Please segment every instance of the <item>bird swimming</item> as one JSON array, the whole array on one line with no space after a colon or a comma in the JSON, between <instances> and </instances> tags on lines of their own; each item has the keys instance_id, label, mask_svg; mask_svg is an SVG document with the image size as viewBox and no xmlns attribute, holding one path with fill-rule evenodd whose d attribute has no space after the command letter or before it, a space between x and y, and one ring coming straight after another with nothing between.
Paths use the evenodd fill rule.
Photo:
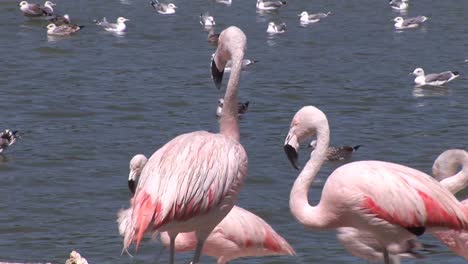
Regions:
<instances>
[{"instance_id":1,"label":"bird swimming","mask_svg":"<svg viewBox=\"0 0 468 264\"><path fill-rule=\"evenodd\" d=\"M399 10L405 10L409 7L408 2L408 0L390 0L389 3L392 9Z\"/></svg>"},{"instance_id":2,"label":"bird swimming","mask_svg":"<svg viewBox=\"0 0 468 264\"><path fill-rule=\"evenodd\" d=\"M18 5L23 14L28 17L36 17L49 16L53 15L53 6L55 6L55 4L47 0L42 8L39 4L28 3L27 1L21 1Z\"/></svg>"},{"instance_id":3,"label":"bird swimming","mask_svg":"<svg viewBox=\"0 0 468 264\"><path fill-rule=\"evenodd\" d=\"M59 26L55 25L56 24L52 23L47 26L47 34L51 36L67 36L77 32L83 28L85 27L83 26L81 26L69 24L63 24Z\"/></svg>"},{"instance_id":4,"label":"bird swimming","mask_svg":"<svg viewBox=\"0 0 468 264\"><path fill-rule=\"evenodd\" d=\"M270 34L280 34L285 32L286 30L286 24L284 22L279 24L275 24L274 22L269 22L268 27L266 32Z\"/></svg>"},{"instance_id":5,"label":"bird swimming","mask_svg":"<svg viewBox=\"0 0 468 264\"><path fill-rule=\"evenodd\" d=\"M256 6L258 10L267 11L276 10L284 5L288 2L284 1L273 1L257 0Z\"/></svg>"},{"instance_id":6,"label":"bird swimming","mask_svg":"<svg viewBox=\"0 0 468 264\"><path fill-rule=\"evenodd\" d=\"M314 23L318 22L322 19L327 17L331 14L333 14L330 11L326 13L320 13L312 14L308 14L308 12L304 11L302 13L297 16L300 16L300 23L306 24L309 23Z\"/></svg>"},{"instance_id":7,"label":"bird swimming","mask_svg":"<svg viewBox=\"0 0 468 264\"><path fill-rule=\"evenodd\" d=\"M419 16L415 17L404 19L401 17L397 17L392 20L395 22L394 27L397 29L407 29L419 27L422 23L426 21L428 18L424 16Z\"/></svg>"},{"instance_id":8,"label":"bird swimming","mask_svg":"<svg viewBox=\"0 0 468 264\"><path fill-rule=\"evenodd\" d=\"M247 112L249 105L249 101L247 101L243 103L242 102L238 102L238 114L240 115L245 113L246 112ZM218 98L218 104L216 112L217 117L221 117L223 115L223 111L224 99L220 98L219 100Z\"/></svg>"},{"instance_id":9,"label":"bird swimming","mask_svg":"<svg viewBox=\"0 0 468 264\"><path fill-rule=\"evenodd\" d=\"M210 16L208 12L204 13L201 13L200 16L200 24L203 26L207 28L210 27L217 25L216 24L213 16Z\"/></svg>"},{"instance_id":10,"label":"bird swimming","mask_svg":"<svg viewBox=\"0 0 468 264\"><path fill-rule=\"evenodd\" d=\"M105 17L102 19L102 21L95 20L96 25L102 26L104 29L105 30L109 32L122 32L126 30L126 26L125 22L130 21L130 20L123 17L118 17L116 21L116 23L109 23Z\"/></svg>"},{"instance_id":11,"label":"bird swimming","mask_svg":"<svg viewBox=\"0 0 468 264\"><path fill-rule=\"evenodd\" d=\"M6 130L0 133L0 153L3 153L7 148L15 143L20 137L18 131L12 131L8 129L6 129Z\"/></svg>"},{"instance_id":12,"label":"bird swimming","mask_svg":"<svg viewBox=\"0 0 468 264\"><path fill-rule=\"evenodd\" d=\"M357 145L353 146L343 146L337 147L329 146L327 151L326 160L330 161L334 161L347 159L351 157L352 153L358 150L361 146L362 145ZM317 146L317 142L318 141L315 140L311 141L310 145L314 150Z\"/></svg>"},{"instance_id":13,"label":"bird swimming","mask_svg":"<svg viewBox=\"0 0 468 264\"><path fill-rule=\"evenodd\" d=\"M425 75L425 71L421 68L417 68L409 75L413 75L417 77L414 79L414 83L420 86L428 85L433 86L442 86L451 81L459 77L459 72L455 71L446 71L439 73L433 73Z\"/></svg>"},{"instance_id":14,"label":"bird swimming","mask_svg":"<svg viewBox=\"0 0 468 264\"><path fill-rule=\"evenodd\" d=\"M174 14L176 11L177 6L175 4L171 3L165 4L166 3L161 3L157 0L153 1L150 2L150 3L157 12L161 14Z\"/></svg>"}]
</instances>

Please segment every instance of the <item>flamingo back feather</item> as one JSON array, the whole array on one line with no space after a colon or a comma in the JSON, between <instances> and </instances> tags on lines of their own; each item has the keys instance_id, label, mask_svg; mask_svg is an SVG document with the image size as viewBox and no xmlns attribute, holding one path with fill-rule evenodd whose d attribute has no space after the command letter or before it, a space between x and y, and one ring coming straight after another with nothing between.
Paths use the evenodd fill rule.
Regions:
<instances>
[{"instance_id":1,"label":"flamingo back feather","mask_svg":"<svg viewBox=\"0 0 468 264\"><path fill-rule=\"evenodd\" d=\"M139 179L134 198L131 203L132 213L127 215L130 219L124 232L124 249L127 249L134 240L138 248L144 233L149 227L154 232L170 221L176 221L181 222L207 213L212 209L227 203L230 207L234 204L244 178L247 174L247 156L242 146L236 141L220 134L214 134L203 131L198 131L181 135L173 139L153 154L144 168ZM127 221L122 218L119 223Z\"/></svg>"}]
</instances>

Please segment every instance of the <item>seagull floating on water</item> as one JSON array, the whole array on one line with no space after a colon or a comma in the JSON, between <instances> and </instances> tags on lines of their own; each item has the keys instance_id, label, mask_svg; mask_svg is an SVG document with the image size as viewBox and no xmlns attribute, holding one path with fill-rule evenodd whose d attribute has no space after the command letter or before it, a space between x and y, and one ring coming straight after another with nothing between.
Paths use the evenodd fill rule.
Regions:
<instances>
[{"instance_id":1,"label":"seagull floating on water","mask_svg":"<svg viewBox=\"0 0 468 264\"><path fill-rule=\"evenodd\" d=\"M238 105L238 114L240 115L245 113L246 112L247 112L249 105L249 101L244 102L246 103L239 102ZM223 115L223 111L224 99L220 98L219 100L218 98L218 106L216 112L217 117L221 117Z\"/></svg>"},{"instance_id":2,"label":"seagull floating on water","mask_svg":"<svg viewBox=\"0 0 468 264\"><path fill-rule=\"evenodd\" d=\"M80 26L72 24L63 24L59 26L58 26L53 23L52 23L47 26L47 34L51 36L65 36L70 35L84 28L84 26Z\"/></svg>"},{"instance_id":3,"label":"seagull floating on water","mask_svg":"<svg viewBox=\"0 0 468 264\"><path fill-rule=\"evenodd\" d=\"M21 138L20 137L18 133L18 131L12 131L8 129L4 130L6 131L0 133L0 153L3 153L7 148L15 143L17 139Z\"/></svg>"},{"instance_id":4,"label":"seagull floating on water","mask_svg":"<svg viewBox=\"0 0 468 264\"><path fill-rule=\"evenodd\" d=\"M275 22L269 22L268 27L266 32L271 34L275 34L284 33L286 30L286 25L285 23L277 24L273 23Z\"/></svg>"},{"instance_id":5,"label":"seagull floating on water","mask_svg":"<svg viewBox=\"0 0 468 264\"><path fill-rule=\"evenodd\" d=\"M401 17L397 17L392 20L396 22L394 25L396 29L406 29L419 27L422 23L426 21L428 18L424 16L419 16L415 17L404 19Z\"/></svg>"},{"instance_id":6,"label":"seagull floating on water","mask_svg":"<svg viewBox=\"0 0 468 264\"><path fill-rule=\"evenodd\" d=\"M25 16L32 17L36 17L49 16L53 15L53 6L55 6L55 4L50 1L46 1L43 7L42 7L38 4L29 3L26 1L21 1L19 4L20 9Z\"/></svg>"},{"instance_id":7,"label":"seagull floating on water","mask_svg":"<svg viewBox=\"0 0 468 264\"><path fill-rule=\"evenodd\" d=\"M219 3L227 5L231 5L232 4L232 0L216 0L217 3Z\"/></svg>"},{"instance_id":8,"label":"seagull floating on water","mask_svg":"<svg viewBox=\"0 0 468 264\"><path fill-rule=\"evenodd\" d=\"M201 13L200 16L200 24L205 27L210 27L215 26L215 21L213 16L210 16L208 12L204 13L205 14Z\"/></svg>"},{"instance_id":9,"label":"seagull floating on water","mask_svg":"<svg viewBox=\"0 0 468 264\"><path fill-rule=\"evenodd\" d=\"M327 151L326 160L331 161L335 161L347 159L351 157L352 153L358 150L361 146L362 145L358 145L354 146L345 146L337 147L329 146ZM314 150L316 148L317 142L318 141L314 140L310 143L310 148L311 146Z\"/></svg>"},{"instance_id":10,"label":"seagull floating on water","mask_svg":"<svg viewBox=\"0 0 468 264\"><path fill-rule=\"evenodd\" d=\"M389 3L392 9L399 10L405 10L409 7L408 2L408 0L390 0Z\"/></svg>"},{"instance_id":11,"label":"seagull floating on water","mask_svg":"<svg viewBox=\"0 0 468 264\"><path fill-rule=\"evenodd\" d=\"M63 16L57 15L50 19L48 20L53 23L58 26L65 24L71 24L71 20L68 14L64 14Z\"/></svg>"},{"instance_id":12,"label":"seagull floating on water","mask_svg":"<svg viewBox=\"0 0 468 264\"><path fill-rule=\"evenodd\" d=\"M286 1L273 1L257 0L256 6L258 10L270 11L271 10L276 10L284 5L286 5Z\"/></svg>"},{"instance_id":13,"label":"seagull floating on water","mask_svg":"<svg viewBox=\"0 0 468 264\"><path fill-rule=\"evenodd\" d=\"M175 4L171 3L165 4L166 3L161 3L157 0L155 1L151 1L150 3L157 12L161 14L174 14L176 11L177 6Z\"/></svg>"},{"instance_id":14,"label":"seagull floating on water","mask_svg":"<svg viewBox=\"0 0 468 264\"><path fill-rule=\"evenodd\" d=\"M300 22L304 24L310 23L314 23L318 22L322 19L327 17L331 14L333 14L330 11L326 13L320 13L312 14L308 14L308 12L304 11L299 15L300 17Z\"/></svg>"},{"instance_id":15,"label":"seagull floating on water","mask_svg":"<svg viewBox=\"0 0 468 264\"><path fill-rule=\"evenodd\" d=\"M442 86L451 81L459 77L459 73L456 71L447 71L439 73L433 73L426 75L425 74L423 69L421 68L417 68L409 75L413 75L417 77L413 81L419 86L427 85L434 86Z\"/></svg>"},{"instance_id":16,"label":"seagull floating on water","mask_svg":"<svg viewBox=\"0 0 468 264\"><path fill-rule=\"evenodd\" d=\"M244 59L242 62L242 70L244 70L248 67L247 66L254 64L258 62L257 60ZM232 61L230 59L226 64L224 70L224 72L230 72L231 70L232 65Z\"/></svg>"},{"instance_id":17,"label":"seagull floating on water","mask_svg":"<svg viewBox=\"0 0 468 264\"><path fill-rule=\"evenodd\" d=\"M126 30L126 26L125 22L130 20L123 17L121 17L117 18L117 23L109 23L105 17L101 20L103 21L99 21L95 20L94 22L98 25L103 27L106 31L111 32L122 32Z\"/></svg>"}]
</instances>

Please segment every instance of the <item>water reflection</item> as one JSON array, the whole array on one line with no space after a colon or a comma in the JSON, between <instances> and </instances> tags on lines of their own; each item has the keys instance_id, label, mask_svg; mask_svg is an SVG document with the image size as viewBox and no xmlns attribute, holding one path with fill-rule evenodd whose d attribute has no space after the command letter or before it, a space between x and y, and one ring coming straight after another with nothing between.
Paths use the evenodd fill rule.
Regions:
<instances>
[{"instance_id":1,"label":"water reflection","mask_svg":"<svg viewBox=\"0 0 468 264\"><path fill-rule=\"evenodd\" d=\"M429 86L425 85L427 86L414 86L413 92L413 96L417 98L422 97L435 97L446 96L450 94L450 90L448 88L439 86Z\"/></svg>"}]
</instances>

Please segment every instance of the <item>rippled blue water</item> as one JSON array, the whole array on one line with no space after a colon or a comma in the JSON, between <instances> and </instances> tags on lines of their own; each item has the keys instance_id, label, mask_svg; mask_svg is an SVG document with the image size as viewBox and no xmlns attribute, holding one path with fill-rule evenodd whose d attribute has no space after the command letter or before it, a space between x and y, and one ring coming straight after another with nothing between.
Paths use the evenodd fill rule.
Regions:
<instances>
[{"instance_id":1,"label":"rippled blue water","mask_svg":"<svg viewBox=\"0 0 468 264\"><path fill-rule=\"evenodd\" d=\"M400 14L391 10L386 1L361 0L300 1L292 0L278 13L256 14L255 1L235 0L230 7L206 0L173 1L179 7L175 16L164 16L154 13L147 1L125 0L92 1L88 0L57 1L59 11L70 15L74 22L87 27L71 38L53 39L46 37L45 22L23 18L16 5L17 1L0 1L2 68L0 75L2 114L1 129L9 128L21 130L23 138L7 152L0 165L0 259L10 261L50 261L62 264L72 249L78 250L93 263L155 263L161 245L146 241L133 259L121 254L121 242L115 222L117 210L127 206L128 196L127 187L128 161L136 152L150 155L160 146L178 134L201 129L216 132L217 122L214 114L217 99L223 95L212 84L208 67L213 49L206 41L207 33L199 25L198 14L208 11L215 16L217 33L231 24L242 28L248 37L247 57L261 61L242 75L240 99L251 101L250 110L241 122L241 138L249 156L250 170L239 204L261 216L289 241L298 253L298 257L249 258L236 263L360 263L364 262L347 254L337 242L333 231L316 232L305 229L293 219L288 208L289 191L297 174L288 163L281 147L292 116L301 106L311 104L321 108L329 117L333 145L363 144L352 160L376 159L400 163L428 172L436 156L448 148L466 148L468 139L468 91L464 58L468 53L467 1L412 1L407 16L426 15L429 19L423 28L402 32L395 32L391 19ZM429 73L456 69L463 75L445 88L415 89L408 73L421 66ZM127 35L114 37L93 24L92 20L105 16L112 21L120 15L129 18ZM441 245L426 259L409 263L462 263L462 259L454 256ZM317 24L301 27L297 15L304 10L311 12L333 11L334 15ZM326 163L310 193L311 204L316 203L327 175L342 163ZM269 37L265 32L269 20L288 24L287 34ZM192 255L178 254L178 263L186 263ZM431 237L424 236L423 241L438 244ZM160 263L167 263L166 251L160 258ZM215 263L211 258L203 258L205 263ZM308 149L301 153L304 162Z\"/></svg>"}]
</instances>

